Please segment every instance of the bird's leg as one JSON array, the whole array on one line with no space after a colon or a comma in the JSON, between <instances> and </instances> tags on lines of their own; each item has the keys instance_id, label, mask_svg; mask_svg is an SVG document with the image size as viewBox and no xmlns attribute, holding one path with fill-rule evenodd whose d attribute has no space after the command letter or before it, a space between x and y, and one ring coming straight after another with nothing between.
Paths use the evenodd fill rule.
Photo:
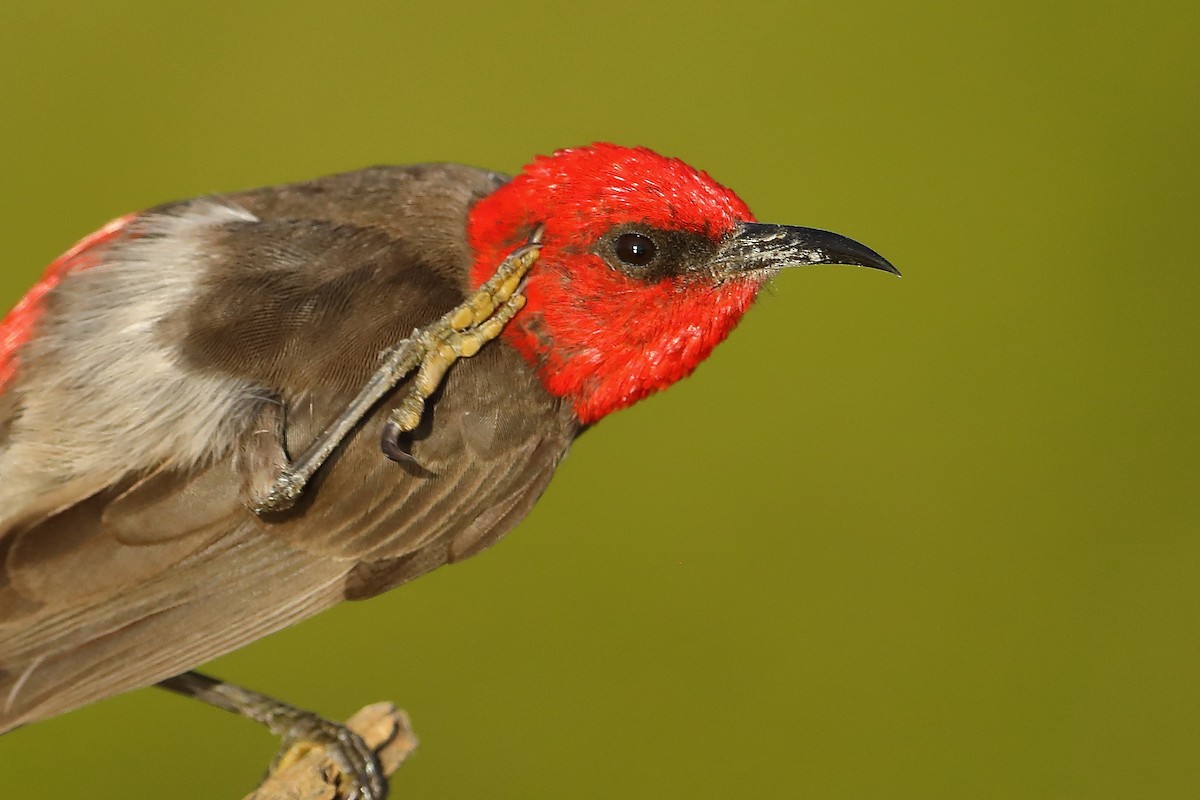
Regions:
<instances>
[{"instance_id":1,"label":"bird's leg","mask_svg":"<svg viewBox=\"0 0 1200 800\"><path fill-rule=\"evenodd\" d=\"M542 230L539 225L525 245L512 252L502 263L492 277L462 303L431 324L419 329L384 353L382 364L351 403L314 441L296 461L270 471L251 488L251 507L259 514L283 511L293 506L314 474L366 414L407 375L417 371L407 390L385 424L381 442L384 453L395 460L410 460L397 443L400 435L417 427L427 399L437 388L450 365L458 359L472 356L485 344L498 336L506 323L523 307L526 298L517 291L521 282L539 256Z\"/></svg>"},{"instance_id":2,"label":"bird's leg","mask_svg":"<svg viewBox=\"0 0 1200 800\"><path fill-rule=\"evenodd\" d=\"M527 268L504 279L494 291L481 291L434 326L427 327L415 336L422 341L426 353L412 382L396 407L390 412L381 437L381 447L389 458L400 461L411 460L411 456L400 448L398 440L402 434L416 429L421 420L426 401L436 390L450 366L458 359L473 356L488 342L496 338L507 323L525 305L525 296L515 292ZM529 250L529 266L536 257L536 250Z\"/></svg>"},{"instance_id":3,"label":"bird's leg","mask_svg":"<svg viewBox=\"0 0 1200 800\"><path fill-rule=\"evenodd\" d=\"M319 748L328 754L338 769L346 800L385 800L388 790L384 773L374 752L357 734L343 726L265 695L194 672L187 672L160 682L158 686L202 701L263 724L274 734L282 737L283 745L272 766L272 771L288 764L310 749Z\"/></svg>"}]
</instances>

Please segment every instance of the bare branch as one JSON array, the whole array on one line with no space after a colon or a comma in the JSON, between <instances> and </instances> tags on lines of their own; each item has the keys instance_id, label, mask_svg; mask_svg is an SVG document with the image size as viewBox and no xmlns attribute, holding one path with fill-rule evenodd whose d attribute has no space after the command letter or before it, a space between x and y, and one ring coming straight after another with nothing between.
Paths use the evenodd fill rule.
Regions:
<instances>
[{"instance_id":1,"label":"bare branch","mask_svg":"<svg viewBox=\"0 0 1200 800\"><path fill-rule=\"evenodd\" d=\"M306 751L298 758L272 772L254 792L244 800L336 800L339 796L337 788L337 771L328 757L319 749ZM411 755L418 743L405 713L386 701L361 708L346 724L349 728L360 735L369 746L375 750L385 774L389 776Z\"/></svg>"}]
</instances>

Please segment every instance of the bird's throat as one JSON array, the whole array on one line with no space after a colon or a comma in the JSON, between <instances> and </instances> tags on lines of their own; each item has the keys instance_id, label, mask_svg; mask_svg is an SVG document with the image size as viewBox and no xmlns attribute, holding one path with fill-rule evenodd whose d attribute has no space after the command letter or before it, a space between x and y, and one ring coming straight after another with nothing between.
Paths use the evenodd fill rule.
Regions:
<instances>
[{"instance_id":1,"label":"bird's throat","mask_svg":"<svg viewBox=\"0 0 1200 800\"><path fill-rule=\"evenodd\" d=\"M754 300L762 281L749 277L715 286L674 281L630 287L628 278L616 273L596 278L593 274L582 280L555 280L543 273L540 280L531 281L525 291L529 301L504 332L504 339L527 359L550 394L570 402L581 423L590 424L686 377L727 336Z\"/></svg>"}]
</instances>

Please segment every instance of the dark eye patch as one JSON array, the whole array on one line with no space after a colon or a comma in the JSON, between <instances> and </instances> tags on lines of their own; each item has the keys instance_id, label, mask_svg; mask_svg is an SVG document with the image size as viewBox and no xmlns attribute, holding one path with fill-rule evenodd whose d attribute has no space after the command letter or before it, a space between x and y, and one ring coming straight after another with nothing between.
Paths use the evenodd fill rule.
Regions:
<instances>
[{"instance_id":1,"label":"dark eye patch","mask_svg":"<svg viewBox=\"0 0 1200 800\"><path fill-rule=\"evenodd\" d=\"M657 281L671 276L706 275L711 274L711 263L719 244L705 235L675 230L665 230L637 224L618 226L601 238L594 251L612 267L632 277L648 281Z\"/></svg>"}]
</instances>

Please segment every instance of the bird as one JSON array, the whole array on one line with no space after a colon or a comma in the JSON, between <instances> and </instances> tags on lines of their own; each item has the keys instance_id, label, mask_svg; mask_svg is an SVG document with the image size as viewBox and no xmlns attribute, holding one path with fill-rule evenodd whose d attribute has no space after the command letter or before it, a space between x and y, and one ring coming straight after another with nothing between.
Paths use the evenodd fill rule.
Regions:
<instances>
[{"instance_id":1,"label":"bird","mask_svg":"<svg viewBox=\"0 0 1200 800\"><path fill-rule=\"evenodd\" d=\"M294 183L178 201L118 218L68 250L0 323L0 734L119 693L157 683L254 717L271 701L190 671L196 666L346 600L364 600L489 547L527 515L576 438L609 415L688 376L732 330L770 279L783 268L816 264L856 265L900 274L883 256L852 239L819 229L759 223L739 196L701 170L643 147L597 143L537 157L514 176L453 163L381 166ZM296 738L344 734L297 712L275 731ZM384 796L378 776L369 774L356 785L362 799ZM372 772L352 755L347 769Z\"/></svg>"}]
</instances>

